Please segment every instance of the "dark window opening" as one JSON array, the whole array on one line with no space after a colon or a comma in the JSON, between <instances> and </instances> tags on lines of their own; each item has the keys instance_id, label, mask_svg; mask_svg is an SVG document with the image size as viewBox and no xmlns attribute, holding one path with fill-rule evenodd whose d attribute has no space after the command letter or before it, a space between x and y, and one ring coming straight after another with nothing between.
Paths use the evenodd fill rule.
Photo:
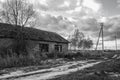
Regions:
<instances>
[{"instance_id":1,"label":"dark window opening","mask_svg":"<svg viewBox=\"0 0 120 80\"><path fill-rule=\"evenodd\" d=\"M55 51L60 52L62 52L62 45L55 45Z\"/></svg>"},{"instance_id":2,"label":"dark window opening","mask_svg":"<svg viewBox=\"0 0 120 80\"><path fill-rule=\"evenodd\" d=\"M39 50L42 52L48 52L49 50L49 45L48 44L44 44L40 43L39 46Z\"/></svg>"}]
</instances>

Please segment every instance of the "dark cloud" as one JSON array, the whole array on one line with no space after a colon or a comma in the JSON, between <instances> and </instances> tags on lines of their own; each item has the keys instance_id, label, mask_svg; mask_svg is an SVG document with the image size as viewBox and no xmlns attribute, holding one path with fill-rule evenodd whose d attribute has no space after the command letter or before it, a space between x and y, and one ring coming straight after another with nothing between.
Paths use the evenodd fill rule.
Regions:
<instances>
[{"instance_id":1,"label":"dark cloud","mask_svg":"<svg viewBox=\"0 0 120 80\"><path fill-rule=\"evenodd\" d=\"M106 19L108 20L104 23L104 39L107 41L115 40L115 34L117 37L117 39L120 39L120 16L116 16L112 17ZM101 28L100 23L99 24L95 18L85 18L87 19L82 20L84 19L78 21L77 26L79 26L81 31L83 31L87 33L91 36L95 38L98 37L100 29Z\"/></svg>"},{"instance_id":2,"label":"dark cloud","mask_svg":"<svg viewBox=\"0 0 120 80\"><path fill-rule=\"evenodd\" d=\"M115 39L115 35L117 35L117 38L120 39L120 16L116 16L108 18L106 22L104 24L104 36L106 41L116 40ZM98 33L94 33L94 34L97 38L98 34Z\"/></svg>"},{"instance_id":3,"label":"dark cloud","mask_svg":"<svg viewBox=\"0 0 120 80\"><path fill-rule=\"evenodd\" d=\"M98 23L98 20L93 17L79 18L74 20L77 20L72 22L68 18L61 16L57 16L57 17L47 14L42 14L44 15L39 15L39 18L38 22L39 26L37 28L50 31L56 32L60 34L65 37L66 37L73 32L75 27L72 25L75 25L79 28L81 32L85 32L86 33L94 38L97 38L99 34L100 27L100 23ZM104 24L104 38L106 41L109 40L114 40L115 38L116 32L117 34L117 38L120 39L120 16L117 16L113 17L107 18L107 20Z\"/></svg>"},{"instance_id":4,"label":"dark cloud","mask_svg":"<svg viewBox=\"0 0 120 80\"><path fill-rule=\"evenodd\" d=\"M40 15L38 22L38 24L37 28L49 31L56 32L60 34L64 37L66 37L72 32L74 28L72 24L71 25L70 21L61 16L55 17L47 14L43 16Z\"/></svg>"},{"instance_id":5,"label":"dark cloud","mask_svg":"<svg viewBox=\"0 0 120 80\"><path fill-rule=\"evenodd\" d=\"M105 24L105 29L104 34L105 32L105 37L108 37L108 40L114 40L115 38L116 33L117 34L117 38L120 39L120 16L113 16L115 17L108 18L107 22Z\"/></svg>"}]
</instances>

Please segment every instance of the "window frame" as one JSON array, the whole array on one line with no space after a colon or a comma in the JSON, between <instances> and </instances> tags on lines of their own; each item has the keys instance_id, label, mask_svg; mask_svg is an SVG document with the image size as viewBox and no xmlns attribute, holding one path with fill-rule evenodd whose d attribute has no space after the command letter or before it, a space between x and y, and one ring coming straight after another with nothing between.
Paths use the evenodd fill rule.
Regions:
<instances>
[{"instance_id":1,"label":"window frame","mask_svg":"<svg viewBox=\"0 0 120 80\"><path fill-rule=\"evenodd\" d=\"M56 52L62 52L62 45L59 45L57 44L53 46L56 48L54 48Z\"/></svg>"},{"instance_id":2,"label":"window frame","mask_svg":"<svg viewBox=\"0 0 120 80\"><path fill-rule=\"evenodd\" d=\"M39 43L39 51L42 52L49 52L49 44L45 43Z\"/></svg>"}]
</instances>

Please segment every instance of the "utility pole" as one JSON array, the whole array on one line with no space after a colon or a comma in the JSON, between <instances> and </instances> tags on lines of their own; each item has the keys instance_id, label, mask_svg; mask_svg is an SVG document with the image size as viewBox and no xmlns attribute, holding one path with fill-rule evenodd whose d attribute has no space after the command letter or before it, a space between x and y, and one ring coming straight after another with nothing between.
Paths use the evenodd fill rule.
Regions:
<instances>
[{"instance_id":1,"label":"utility pole","mask_svg":"<svg viewBox=\"0 0 120 80\"><path fill-rule=\"evenodd\" d=\"M102 30L102 49L104 52L104 38L103 29L104 31L103 26L104 26L103 23L100 23Z\"/></svg>"},{"instance_id":2,"label":"utility pole","mask_svg":"<svg viewBox=\"0 0 120 80\"><path fill-rule=\"evenodd\" d=\"M103 29L103 25L104 27L103 23L100 23L100 27L101 26L98 38L95 50L97 50L97 47L99 43L100 36L102 33L102 49L104 52L104 38Z\"/></svg>"},{"instance_id":3,"label":"utility pole","mask_svg":"<svg viewBox=\"0 0 120 80\"><path fill-rule=\"evenodd\" d=\"M117 31L115 34L115 40L116 52L117 50Z\"/></svg>"},{"instance_id":4,"label":"utility pole","mask_svg":"<svg viewBox=\"0 0 120 80\"><path fill-rule=\"evenodd\" d=\"M101 27L98 38L95 50L97 50L97 49L99 42L100 36L102 29L102 27Z\"/></svg>"}]
</instances>

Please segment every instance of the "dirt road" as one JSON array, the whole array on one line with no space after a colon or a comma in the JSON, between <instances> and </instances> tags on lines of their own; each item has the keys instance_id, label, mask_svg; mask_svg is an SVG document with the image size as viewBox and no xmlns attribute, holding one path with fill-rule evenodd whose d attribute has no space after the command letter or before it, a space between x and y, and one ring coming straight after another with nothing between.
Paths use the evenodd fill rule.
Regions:
<instances>
[{"instance_id":1,"label":"dirt road","mask_svg":"<svg viewBox=\"0 0 120 80\"><path fill-rule=\"evenodd\" d=\"M64 64L61 66L60 66L53 68L39 70L26 73L23 72L25 71L19 71L13 72L9 74L5 74L1 76L0 75L0 79L5 80L3 79L12 80L45 80L50 79L63 75L68 74L72 72L77 72L75 71L81 70L86 68L91 67L102 62L103 61L88 60L90 61L74 61L68 62Z\"/></svg>"}]
</instances>

